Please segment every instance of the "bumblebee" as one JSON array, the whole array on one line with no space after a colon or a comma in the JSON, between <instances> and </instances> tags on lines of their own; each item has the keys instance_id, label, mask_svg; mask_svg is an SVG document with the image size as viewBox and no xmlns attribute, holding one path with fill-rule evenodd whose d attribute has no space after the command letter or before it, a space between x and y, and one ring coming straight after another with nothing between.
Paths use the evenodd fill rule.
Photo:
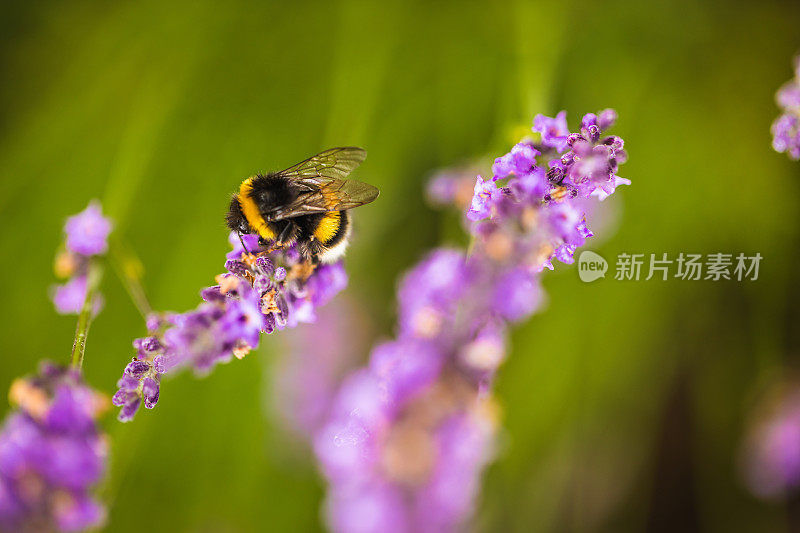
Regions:
<instances>
[{"instance_id":1,"label":"bumblebee","mask_svg":"<svg viewBox=\"0 0 800 533\"><path fill-rule=\"evenodd\" d=\"M226 225L241 236L245 234L257 233L261 245L275 249L282 248L296 243L302 256L313 263L328 263L336 261L345 253L351 229L349 209L372 202L378 197L379 190L371 185L354 180L345 179L366 157L366 151L357 147L339 147L326 150L284 170L250 177L243 181L237 194L233 195L226 218Z\"/></svg>"}]
</instances>

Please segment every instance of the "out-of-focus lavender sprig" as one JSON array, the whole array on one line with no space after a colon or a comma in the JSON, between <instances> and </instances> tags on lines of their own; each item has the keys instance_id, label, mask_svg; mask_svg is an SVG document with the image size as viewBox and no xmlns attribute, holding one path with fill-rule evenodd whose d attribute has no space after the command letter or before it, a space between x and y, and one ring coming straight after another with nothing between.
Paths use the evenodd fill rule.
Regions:
<instances>
[{"instance_id":1,"label":"out-of-focus lavender sprig","mask_svg":"<svg viewBox=\"0 0 800 533\"><path fill-rule=\"evenodd\" d=\"M476 175L480 174L484 167L488 168L490 161L477 160L458 167L441 169L433 174L428 181L426 187L426 196L429 203L434 206L441 207L447 206L461 208L470 204L472 198Z\"/></svg>"},{"instance_id":2,"label":"out-of-focus lavender sprig","mask_svg":"<svg viewBox=\"0 0 800 533\"><path fill-rule=\"evenodd\" d=\"M758 497L766 499L780 499L796 493L800 487L800 389L795 381L780 384L772 389L755 413L742 449L741 468L744 480L749 489Z\"/></svg>"},{"instance_id":3,"label":"out-of-focus lavender sprig","mask_svg":"<svg viewBox=\"0 0 800 533\"><path fill-rule=\"evenodd\" d=\"M302 323L314 321L316 308L323 305L347 285L347 277L342 263L318 265L315 269L301 259L299 252L293 247L264 254L259 246L257 235L244 235L244 241L249 254L242 247L237 236L231 233L230 240L233 247L225 263L226 272L216 277L217 285L205 288L200 292L203 302L194 310L184 313L164 313L151 316L146 323L150 335L134 340L136 355L126 367L112 401L121 408L118 418L122 421L130 421L142 404L151 410L159 400L161 376L186 368L191 368L201 375L210 372L216 364L229 361L234 357L241 359L252 349L257 348L261 333L267 334Z\"/></svg>"},{"instance_id":4,"label":"out-of-focus lavender sprig","mask_svg":"<svg viewBox=\"0 0 800 533\"><path fill-rule=\"evenodd\" d=\"M65 225L65 240L64 247L57 255L54 269L57 277L64 279L69 278L65 284L53 286L52 297L56 310L61 314L77 314L81 312L86 296L90 263L94 257L104 255L108 250L108 237L112 228L112 222L102 215L100 203L93 199L84 211L68 218ZM95 315L103 305L101 294L95 294L92 305Z\"/></svg>"},{"instance_id":5,"label":"out-of-focus lavender sprig","mask_svg":"<svg viewBox=\"0 0 800 533\"><path fill-rule=\"evenodd\" d=\"M571 264L574 252L592 234L587 227L585 204L586 198L604 199L627 181L615 173L626 157L620 137L603 135L616 119L614 110L584 116L579 133L568 132L565 112L553 118L537 116L533 129L539 140L525 139L495 161L492 179L478 178L467 214L472 241L470 250L435 249L405 275L398 288L398 322L396 338L374 347L367 366L352 373L344 382L332 404L328 419L315 436L315 451L330 485L326 513L332 530L344 532L435 532L459 530L472 513L482 471L494 454L499 415L491 391L493 377L507 355L508 327L533 315L543 300L538 278L544 267L552 268L552 257ZM437 199L458 202L456 188L436 184Z\"/></svg>"},{"instance_id":6,"label":"out-of-focus lavender sprig","mask_svg":"<svg viewBox=\"0 0 800 533\"><path fill-rule=\"evenodd\" d=\"M800 54L794 58L794 68L795 74L794 78L783 85L776 93L776 101L783 113L772 123L773 147L777 152L786 152L791 159L796 160L800 159Z\"/></svg>"},{"instance_id":7,"label":"out-of-focus lavender sprig","mask_svg":"<svg viewBox=\"0 0 800 533\"><path fill-rule=\"evenodd\" d=\"M92 491L106 472L108 453L107 437L99 430L96 420L108 407L108 398L92 390L84 382L78 370L44 362L36 376L16 380L12 385L9 396L16 409L6 419L0 432L0 528L4 531L78 531L102 525L106 511L92 496Z\"/></svg>"},{"instance_id":8,"label":"out-of-focus lavender sprig","mask_svg":"<svg viewBox=\"0 0 800 533\"><path fill-rule=\"evenodd\" d=\"M319 310L317 320L312 324L302 324L281 335L282 355L272 373L273 384L271 391L276 412L287 426L300 437L310 438L325 420L330 404L342 379L359 363L359 359L368 347L369 320L356 302L340 296Z\"/></svg>"}]
</instances>

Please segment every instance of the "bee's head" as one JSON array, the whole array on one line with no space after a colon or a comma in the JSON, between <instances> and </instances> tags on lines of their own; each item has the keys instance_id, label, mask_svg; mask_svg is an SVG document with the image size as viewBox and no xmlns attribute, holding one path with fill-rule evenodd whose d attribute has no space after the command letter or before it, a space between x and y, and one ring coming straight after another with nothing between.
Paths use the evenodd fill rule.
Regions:
<instances>
[{"instance_id":1,"label":"bee's head","mask_svg":"<svg viewBox=\"0 0 800 533\"><path fill-rule=\"evenodd\" d=\"M226 224L231 230L240 234L247 234L251 232L249 224L241 208L237 195L233 195L230 204L229 209L226 215Z\"/></svg>"}]
</instances>

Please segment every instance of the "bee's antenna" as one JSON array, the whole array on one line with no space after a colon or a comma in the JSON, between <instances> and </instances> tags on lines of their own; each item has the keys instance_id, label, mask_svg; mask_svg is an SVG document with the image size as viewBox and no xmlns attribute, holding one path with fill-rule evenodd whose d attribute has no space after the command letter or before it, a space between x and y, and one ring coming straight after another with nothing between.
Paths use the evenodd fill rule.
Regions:
<instances>
[{"instance_id":1,"label":"bee's antenna","mask_svg":"<svg viewBox=\"0 0 800 533\"><path fill-rule=\"evenodd\" d=\"M237 232L237 234L239 238L243 248L247 254L251 254L250 253L245 244L243 240L242 234Z\"/></svg>"}]
</instances>

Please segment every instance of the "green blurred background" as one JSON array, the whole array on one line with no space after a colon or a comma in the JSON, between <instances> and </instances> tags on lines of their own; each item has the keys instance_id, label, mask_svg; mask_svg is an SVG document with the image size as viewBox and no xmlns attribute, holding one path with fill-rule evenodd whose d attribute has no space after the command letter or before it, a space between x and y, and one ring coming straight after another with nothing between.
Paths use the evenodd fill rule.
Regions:
<instances>
[{"instance_id":1,"label":"green blurred background","mask_svg":"<svg viewBox=\"0 0 800 533\"><path fill-rule=\"evenodd\" d=\"M375 320L369 327L376 337L392 333L395 279L428 249L456 234L454 219L425 206L423 184L433 170L509 149L513 127L567 108L572 127L584 112L616 107L630 159L620 173L634 182L611 199L622 221L616 234L589 247L609 258L628 253L759 252L764 257L758 282L618 281L579 282L575 268L561 265L543 277L550 306L513 335L513 352L496 382L505 426L499 458L488 471L474 524L484 531L785 531L787 506L761 503L748 494L736 470L747 415L763 390L800 356L798 265L800 165L771 150L770 123L778 113L772 95L791 75L791 58L800 46L800 5L796 2L467 2L379 2L259 3L194 1L168 2L4 2L0 12L0 240L4 303L0 308L0 390L43 358L67 360L76 321L56 314L47 296L64 219L98 197L146 266L144 285L155 309L183 310L196 306L198 288L212 283L228 245L222 219L229 194L252 172L284 167L331 145L358 144L370 152L357 176L382 188L380 201L358 212L357 233L348 258L350 294ZM160 405L126 425L105 421L113 440L109 531L312 531L321 529L319 505L325 490L306 449L290 437L271 405L274 367L283 346L275 335L247 358L221 367L205 380L185 374L164 384ZM109 393L131 353L130 342L145 329L119 282L110 275L102 287L107 302L89 337L85 369L91 384Z\"/></svg>"}]
</instances>

